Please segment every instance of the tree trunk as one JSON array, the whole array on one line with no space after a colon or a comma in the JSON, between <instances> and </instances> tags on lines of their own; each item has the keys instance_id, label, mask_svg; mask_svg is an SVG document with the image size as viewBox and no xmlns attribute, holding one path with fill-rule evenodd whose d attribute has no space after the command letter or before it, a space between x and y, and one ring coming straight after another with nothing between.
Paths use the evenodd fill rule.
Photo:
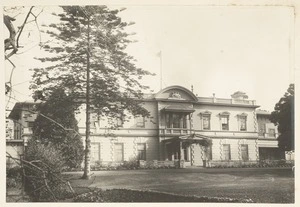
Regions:
<instances>
[{"instance_id":1,"label":"tree trunk","mask_svg":"<svg viewBox=\"0 0 300 207\"><path fill-rule=\"evenodd\" d=\"M87 77L86 100L86 138L85 143L86 141L85 152L85 160L83 179L90 179L90 168L91 150L90 131L90 95L89 97L90 89L90 20L88 16L88 25L87 38L88 42L87 51Z\"/></svg>"}]
</instances>

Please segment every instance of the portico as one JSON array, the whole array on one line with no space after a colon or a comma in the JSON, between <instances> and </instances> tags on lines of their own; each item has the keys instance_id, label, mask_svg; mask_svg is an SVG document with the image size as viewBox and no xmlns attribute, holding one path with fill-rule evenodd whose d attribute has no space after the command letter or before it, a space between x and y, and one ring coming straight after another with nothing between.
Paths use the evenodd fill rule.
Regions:
<instances>
[{"instance_id":1,"label":"portico","mask_svg":"<svg viewBox=\"0 0 300 207\"><path fill-rule=\"evenodd\" d=\"M195 162L193 153L191 153L191 147L198 145L202 148L205 153L203 154L199 154L203 160L207 160L208 158L207 154L212 143L211 139L208 137L203 135L197 134L186 134L188 135L179 136L163 140L162 142L164 146L165 153L163 154L165 155L164 160L177 160L183 162L185 166L193 166Z\"/></svg>"}]
</instances>

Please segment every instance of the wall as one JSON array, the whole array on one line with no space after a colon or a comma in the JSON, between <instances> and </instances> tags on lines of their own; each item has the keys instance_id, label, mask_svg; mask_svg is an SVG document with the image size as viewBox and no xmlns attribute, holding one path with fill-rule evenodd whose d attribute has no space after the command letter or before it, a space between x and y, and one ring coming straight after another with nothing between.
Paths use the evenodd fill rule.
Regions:
<instances>
[{"instance_id":1,"label":"wall","mask_svg":"<svg viewBox=\"0 0 300 207\"><path fill-rule=\"evenodd\" d=\"M253 113L255 109L253 108L240 107L232 106L233 107L225 106L201 105L196 105L195 103L194 108L196 110L193 114L193 125L195 130L202 130L201 116L200 113L206 111L207 111L211 112L211 129L209 130L216 131L220 131L221 129L221 125L219 113L225 112L226 111L230 113L229 118L229 130L227 131L240 131L239 128L238 115L243 113L247 114L247 132L255 132L257 127L256 125L255 114Z\"/></svg>"},{"instance_id":2,"label":"wall","mask_svg":"<svg viewBox=\"0 0 300 207\"><path fill-rule=\"evenodd\" d=\"M14 158L20 159L20 156L22 156L24 152L24 148L23 141L20 140L16 141L8 141L7 139L6 144L6 152L8 153ZM10 158L6 158L6 163L8 168L11 167L17 166L17 164L14 160Z\"/></svg>"},{"instance_id":3,"label":"wall","mask_svg":"<svg viewBox=\"0 0 300 207\"><path fill-rule=\"evenodd\" d=\"M131 134L134 133L140 134L140 131L143 130L143 131L148 130L153 131L153 130L158 128L158 116L157 103L155 102L145 102L141 105L150 112L150 117L145 117L145 126L143 127L138 127L135 120L134 116L127 112L126 115L126 119L123 123L123 127L119 127L119 130L126 129L131 129ZM91 113L91 133L96 134L103 133L105 129L107 129L111 127L111 126L107 117L98 117L96 113ZM80 132L80 133L84 134L85 132L86 121L85 107L84 103L80 108L79 112L75 115L77 122L78 120L78 125ZM136 132L132 132L135 131L136 129ZM128 134L127 131L126 134Z\"/></svg>"},{"instance_id":4,"label":"wall","mask_svg":"<svg viewBox=\"0 0 300 207\"><path fill-rule=\"evenodd\" d=\"M137 158L137 144L140 143L145 143L146 145L146 159L147 161L154 160L158 160L159 158L159 154L158 137L109 137L91 136L91 144L100 144L100 161L105 162L113 162L114 160L114 143L122 143L123 145L123 153L124 161L129 161L138 159ZM82 137L83 141L86 137ZM83 142L84 144L85 146L85 142Z\"/></svg>"}]
</instances>

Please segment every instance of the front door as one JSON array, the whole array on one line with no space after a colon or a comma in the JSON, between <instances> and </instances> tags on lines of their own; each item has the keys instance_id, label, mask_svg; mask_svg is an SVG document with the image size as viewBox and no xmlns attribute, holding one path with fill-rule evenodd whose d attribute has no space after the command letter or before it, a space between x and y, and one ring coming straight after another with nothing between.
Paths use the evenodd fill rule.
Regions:
<instances>
[{"instance_id":1,"label":"front door","mask_svg":"<svg viewBox=\"0 0 300 207\"><path fill-rule=\"evenodd\" d=\"M167 157L168 160L178 160L179 158L179 148L178 144L180 143L171 143L166 145Z\"/></svg>"}]
</instances>

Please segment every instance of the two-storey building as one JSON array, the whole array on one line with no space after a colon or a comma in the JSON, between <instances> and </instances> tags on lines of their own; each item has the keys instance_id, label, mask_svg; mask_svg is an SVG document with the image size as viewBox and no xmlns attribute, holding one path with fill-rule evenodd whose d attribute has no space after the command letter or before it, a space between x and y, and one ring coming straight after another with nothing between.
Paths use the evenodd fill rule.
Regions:
<instances>
[{"instance_id":1,"label":"two-storey building","mask_svg":"<svg viewBox=\"0 0 300 207\"><path fill-rule=\"evenodd\" d=\"M204 166L208 163L212 165L219 162L230 164L237 162L256 162L261 159L279 159L278 152L277 132L275 126L269 122L267 118L262 111L255 110L259 107L253 100L248 100L248 98L243 92L236 92L231 98L227 99L212 97L197 97L192 91L180 86L170 86L154 94L146 94L142 104L150 113L150 117L133 116L125 121L121 117L117 119L112 120L105 117L98 117L95 112L91 117L91 141L92 163L100 162L104 163L120 163L124 161L137 160L144 160L148 161L157 160L182 160L186 166ZM81 109L81 113L77 114L77 119L79 123L79 131L85 140L85 125L84 104ZM110 128L112 122L118 125L117 129ZM12 114L10 118L14 118Z\"/></svg>"}]
</instances>

